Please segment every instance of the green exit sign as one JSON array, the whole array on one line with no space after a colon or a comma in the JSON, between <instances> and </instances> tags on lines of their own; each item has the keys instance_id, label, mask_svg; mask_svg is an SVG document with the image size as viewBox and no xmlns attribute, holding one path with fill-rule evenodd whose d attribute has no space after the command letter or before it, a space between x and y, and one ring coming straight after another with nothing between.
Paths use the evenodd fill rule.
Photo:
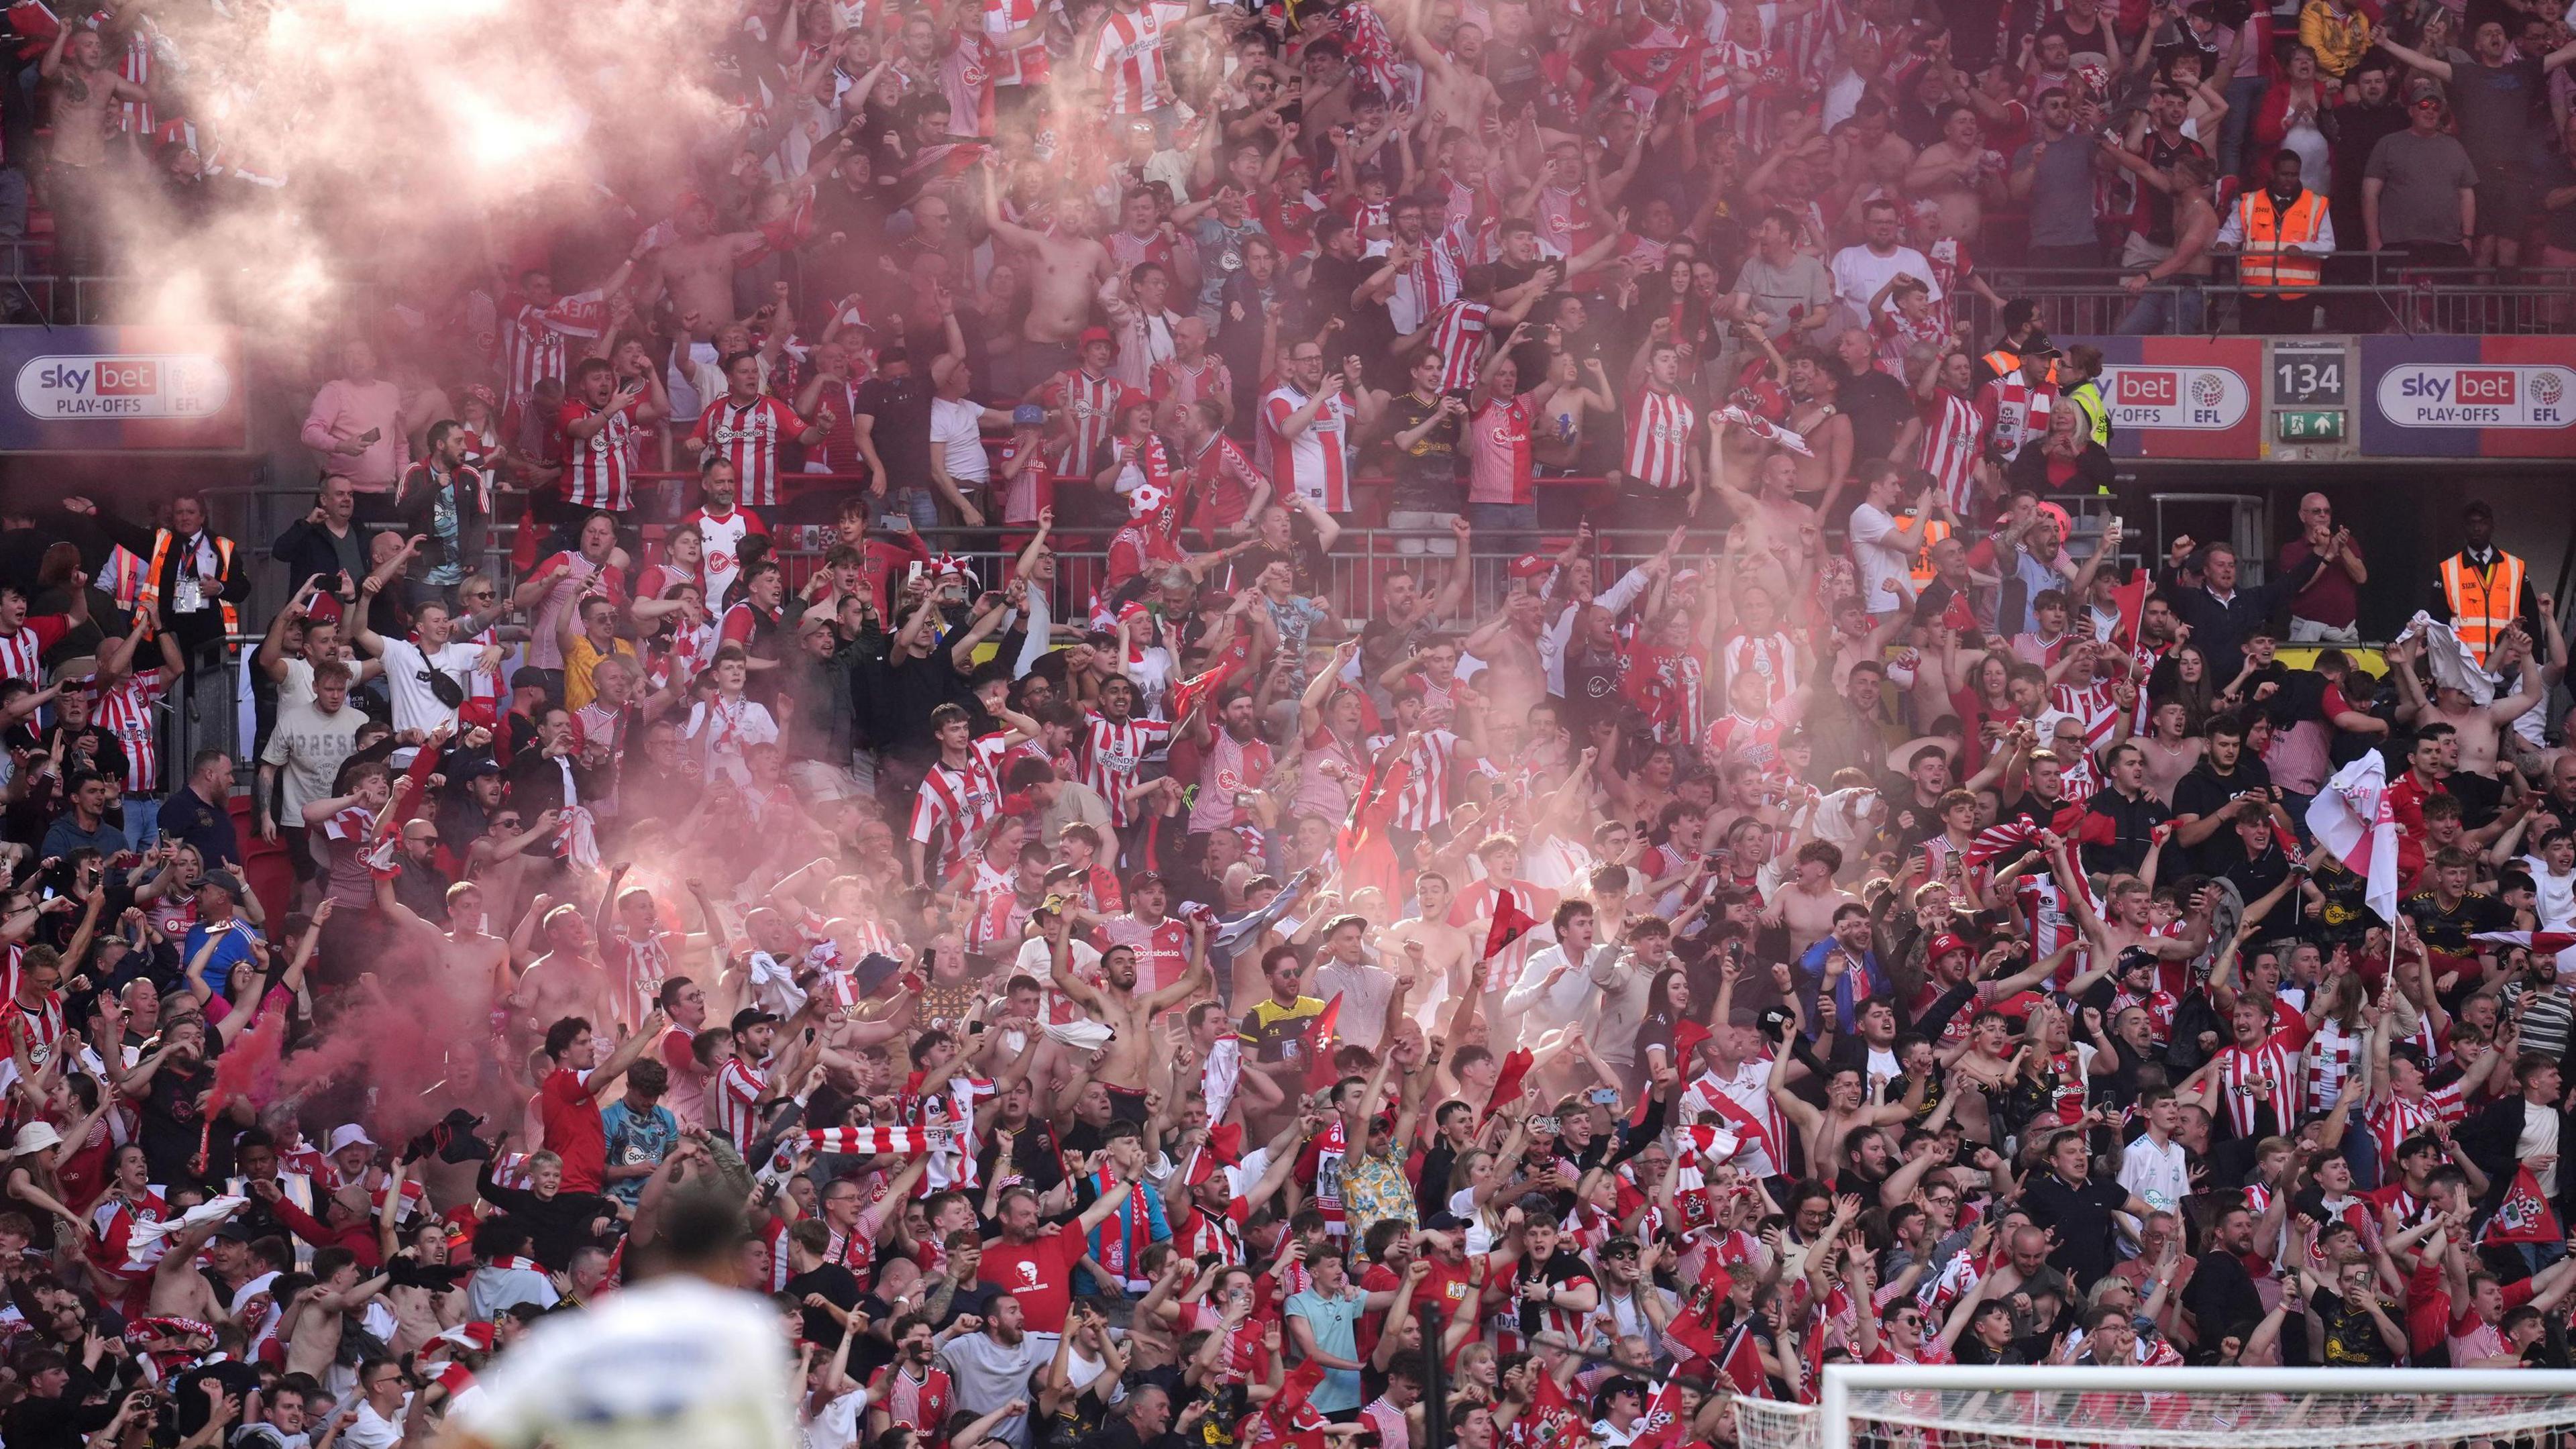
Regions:
<instances>
[{"instance_id":1,"label":"green exit sign","mask_svg":"<svg viewBox=\"0 0 2576 1449\"><path fill-rule=\"evenodd\" d=\"M2340 442L2345 437L2345 413L2338 410L2284 410L2276 412L2276 438L2282 442Z\"/></svg>"}]
</instances>

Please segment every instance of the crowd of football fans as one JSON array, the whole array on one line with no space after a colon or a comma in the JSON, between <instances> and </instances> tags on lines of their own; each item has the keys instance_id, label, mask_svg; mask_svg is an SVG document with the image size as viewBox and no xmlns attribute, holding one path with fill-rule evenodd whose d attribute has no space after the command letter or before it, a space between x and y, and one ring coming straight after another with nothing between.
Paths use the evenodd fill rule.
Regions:
<instances>
[{"instance_id":1,"label":"crowd of football fans","mask_svg":"<svg viewBox=\"0 0 2576 1449\"><path fill-rule=\"evenodd\" d=\"M2380 580L2420 616L2385 649L2362 648L2366 550L2316 494L2276 558L2123 527L2097 346L2051 340L2052 303L1998 296L1979 262L2125 292L2122 331L2314 330L2352 266L2576 262L2560 5L2096 2L1354 0L1249 10L1160 0L901 8L818 0L713 7L703 59L728 105L686 174L504 219L462 284L352 321L321 367L301 431L319 481L276 538L228 537L201 497L21 497L0 514L5 1200L0 1207L0 1441L10 1449L677 1441L884 1449L1418 1448L1734 1443L1729 1396L1808 1398L1829 1362L2564 1366L2576 1031L2576 759L2558 741L2559 609L2474 503L2435 579ZM80 14L21 4L0 212L68 274L113 269L139 193L177 217L292 202L304 181L222 134L225 40L266 10L169 1Z\"/></svg>"}]
</instances>

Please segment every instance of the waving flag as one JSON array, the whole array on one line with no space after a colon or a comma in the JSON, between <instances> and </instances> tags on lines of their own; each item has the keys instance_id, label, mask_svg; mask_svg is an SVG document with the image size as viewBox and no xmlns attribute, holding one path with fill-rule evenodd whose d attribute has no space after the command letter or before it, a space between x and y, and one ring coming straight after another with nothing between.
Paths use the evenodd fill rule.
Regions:
<instances>
[{"instance_id":1,"label":"waving flag","mask_svg":"<svg viewBox=\"0 0 2576 1449\"><path fill-rule=\"evenodd\" d=\"M1685 1428L1680 1390L1677 1382L1666 1380L1657 1387L1646 1405L1643 1417L1636 1426L1636 1433L1631 1442L1631 1449L1673 1449L1682 1443Z\"/></svg>"},{"instance_id":2,"label":"waving flag","mask_svg":"<svg viewBox=\"0 0 2576 1449\"><path fill-rule=\"evenodd\" d=\"M2040 826L2023 816L1988 828L1978 833L1963 854L1964 861L1971 867L1981 866L2001 855L2016 854L2039 845Z\"/></svg>"},{"instance_id":3,"label":"waving flag","mask_svg":"<svg viewBox=\"0 0 2576 1449\"><path fill-rule=\"evenodd\" d=\"M1717 419L1741 430L1762 441L1776 445L1800 456L1812 458L1814 454L1802 435L1738 406L1731 405L1717 410Z\"/></svg>"},{"instance_id":4,"label":"waving flag","mask_svg":"<svg viewBox=\"0 0 2576 1449\"><path fill-rule=\"evenodd\" d=\"M1754 1345L1748 1320L1735 1328L1719 1358L1720 1373L1743 1397L1770 1398L1769 1383L1758 1348Z\"/></svg>"},{"instance_id":5,"label":"waving flag","mask_svg":"<svg viewBox=\"0 0 2576 1449\"><path fill-rule=\"evenodd\" d=\"M2144 602L2148 589L2148 572L2142 568L2133 569L2128 583L2113 587L2112 596L2120 619L2113 632L2112 642L2134 649L2138 641Z\"/></svg>"},{"instance_id":6,"label":"waving flag","mask_svg":"<svg viewBox=\"0 0 2576 1449\"><path fill-rule=\"evenodd\" d=\"M1537 926L1537 920L1522 909L1517 891L1505 889L1497 892L1494 910L1482 957L1487 960L1498 955Z\"/></svg>"},{"instance_id":7,"label":"waving flag","mask_svg":"<svg viewBox=\"0 0 2576 1449\"><path fill-rule=\"evenodd\" d=\"M1529 1049L1519 1048L1508 1053L1499 1065L1495 1085L1484 1114L1488 1119L1498 1107L1515 1100L1523 1094L1525 1081L1534 1064L1534 1055Z\"/></svg>"},{"instance_id":8,"label":"waving flag","mask_svg":"<svg viewBox=\"0 0 2576 1449\"><path fill-rule=\"evenodd\" d=\"M1308 1057L1304 1087L1309 1092L1332 1086L1335 1076L1332 1061L1337 1035L1338 1018L1343 1004L1343 995L1337 992L1314 1019L1304 1035L1304 1049Z\"/></svg>"},{"instance_id":9,"label":"waving flag","mask_svg":"<svg viewBox=\"0 0 2576 1449\"><path fill-rule=\"evenodd\" d=\"M1678 1357L1685 1361L1714 1358L1718 1352L1717 1327L1714 1317L1718 1296L1704 1286L1691 1289L1680 1309L1665 1327L1662 1335L1666 1343L1686 1352Z\"/></svg>"},{"instance_id":10,"label":"waving flag","mask_svg":"<svg viewBox=\"0 0 2576 1449\"><path fill-rule=\"evenodd\" d=\"M2386 797L2385 762L2379 751L2371 749L2336 773L2312 801L2306 816L2310 830L2344 865L2367 882L2366 901L2383 922L2394 922L2397 914L2399 844L2392 809Z\"/></svg>"},{"instance_id":11,"label":"waving flag","mask_svg":"<svg viewBox=\"0 0 2576 1449\"><path fill-rule=\"evenodd\" d=\"M2563 1232L2557 1213L2541 1190L2531 1166L2518 1163L2514 1181L2500 1205L2484 1226L2480 1239L2481 1244L2530 1243L2555 1243L2563 1240Z\"/></svg>"}]
</instances>

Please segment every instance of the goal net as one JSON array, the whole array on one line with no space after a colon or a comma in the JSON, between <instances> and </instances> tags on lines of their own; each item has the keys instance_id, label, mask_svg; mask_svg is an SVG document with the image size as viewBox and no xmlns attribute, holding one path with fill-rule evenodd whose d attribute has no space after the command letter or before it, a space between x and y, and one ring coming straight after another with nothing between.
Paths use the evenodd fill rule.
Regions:
<instances>
[{"instance_id":1,"label":"goal net","mask_svg":"<svg viewBox=\"0 0 2576 1449\"><path fill-rule=\"evenodd\" d=\"M1827 1365L1815 1405L1738 1397L1734 1409L1740 1449L2227 1449L2565 1449L2576 1444L2576 1372L2525 1370L2440 1370L2020 1367L2000 1368Z\"/></svg>"}]
</instances>

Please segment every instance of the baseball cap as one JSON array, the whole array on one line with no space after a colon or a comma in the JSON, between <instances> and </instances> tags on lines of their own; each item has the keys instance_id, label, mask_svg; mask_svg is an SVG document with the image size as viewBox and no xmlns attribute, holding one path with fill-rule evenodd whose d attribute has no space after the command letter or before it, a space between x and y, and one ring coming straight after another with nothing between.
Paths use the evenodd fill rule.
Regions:
<instances>
[{"instance_id":1,"label":"baseball cap","mask_svg":"<svg viewBox=\"0 0 2576 1449\"><path fill-rule=\"evenodd\" d=\"M761 1010L755 1007L748 1007L736 1013L730 1024L730 1029L737 1034L761 1024L773 1024L783 1020L779 1015Z\"/></svg>"},{"instance_id":2,"label":"baseball cap","mask_svg":"<svg viewBox=\"0 0 2576 1449\"><path fill-rule=\"evenodd\" d=\"M237 901L245 899L247 892L238 877L227 871L209 870L202 875L201 884L216 887L226 891Z\"/></svg>"},{"instance_id":3,"label":"baseball cap","mask_svg":"<svg viewBox=\"0 0 2576 1449\"><path fill-rule=\"evenodd\" d=\"M1972 949L1969 943L1956 933L1944 932L1935 937L1928 948L1927 959L1937 960L1954 952L1964 952Z\"/></svg>"},{"instance_id":4,"label":"baseball cap","mask_svg":"<svg viewBox=\"0 0 2576 1449\"><path fill-rule=\"evenodd\" d=\"M1553 566L1551 561L1534 552L1516 557L1509 566L1510 577L1525 579L1544 576Z\"/></svg>"}]
</instances>

